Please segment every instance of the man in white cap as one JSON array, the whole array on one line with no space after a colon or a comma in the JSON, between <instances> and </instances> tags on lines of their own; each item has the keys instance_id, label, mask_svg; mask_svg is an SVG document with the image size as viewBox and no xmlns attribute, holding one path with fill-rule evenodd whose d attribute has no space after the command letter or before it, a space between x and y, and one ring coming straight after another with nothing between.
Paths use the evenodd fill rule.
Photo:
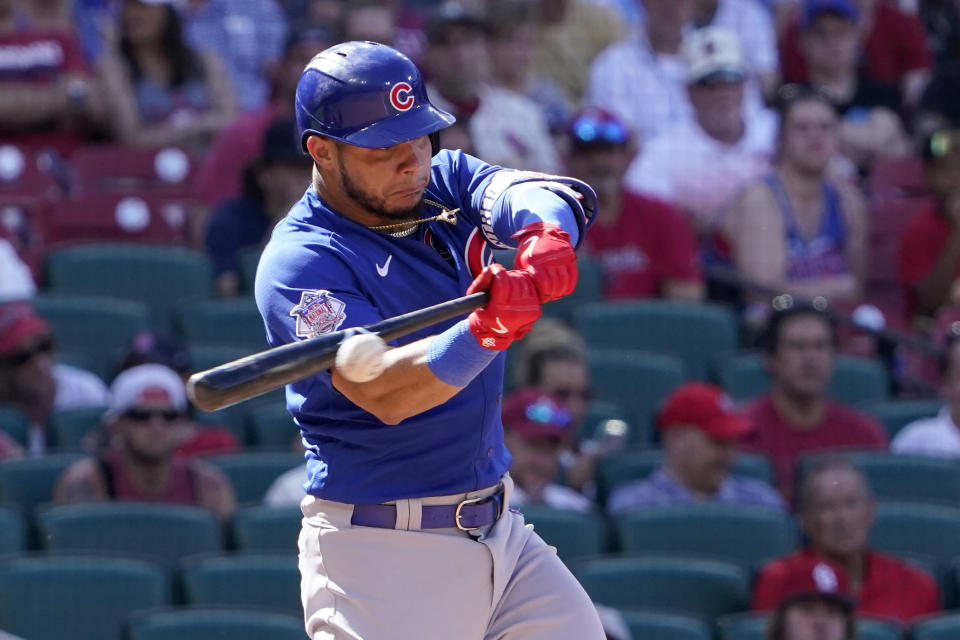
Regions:
<instances>
[{"instance_id":1,"label":"man in white cap","mask_svg":"<svg viewBox=\"0 0 960 640\"><path fill-rule=\"evenodd\" d=\"M200 460L182 458L175 455L183 434L179 427L186 418L187 400L182 379L172 370L160 364L144 364L128 369L118 376L111 387L111 403L104 419L110 434L110 446L96 457L80 460L69 467L56 482L53 499L57 504L115 500L191 504L208 508L224 521L230 518L236 506L235 494L229 480L216 468Z\"/></svg>"},{"instance_id":2,"label":"man in white cap","mask_svg":"<svg viewBox=\"0 0 960 640\"><path fill-rule=\"evenodd\" d=\"M696 231L703 231L743 185L768 171L773 152L777 121L769 109L747 109L744 96L747 68L736 33L720 27L707 27L687 33L681 49L686 71L687 92L694 118L678 121L661 132L647 144L628 170L625 179L626 185L634 191L651 195L678 206L687 212Z\"/></svg>"}]
</instances>

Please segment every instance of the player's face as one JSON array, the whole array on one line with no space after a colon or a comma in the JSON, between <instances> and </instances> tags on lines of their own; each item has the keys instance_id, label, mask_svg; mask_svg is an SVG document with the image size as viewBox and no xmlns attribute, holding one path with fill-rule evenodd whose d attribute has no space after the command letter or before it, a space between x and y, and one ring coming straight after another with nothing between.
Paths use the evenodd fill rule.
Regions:
<instances>
[{"instance_id":1,"label":"player's face","mask_svg":"<svg viewBox=\"0 0 960 640\"><path fill-rule=\"evenodd\" d=\"M846 620L843 612L837 605L821 600L801 600L788 606L784 612L784 629L783 640L844 640L846 636Z\"/></svg>"},{"instance_id":2,"label":"player's face","mask_svg":"<svg viewBox=\"0 0 960 640\"><path fill-rule=\"evenodd\" d=\"M186 417L170 402L143 402L117 417L115 428L121 436L124 449L131 457L145 465L154 465L163 463L173 455L183 438Z\"/></svg>"},{"instance_id":3,"label":"player's face","mask_svg":"<svg viewBox=\"0 0 960 640\"><path fill-rule=\"evenodd\" d=\"M837 153L838 137L838 119L830 106L818 100L805 100L792 105L787 112L782 126L781 137L781 154L784 161L805 173L819 174L825 171L831 159Z\"/></svg>"},{"instance_id":4,"label":"player's face","mask_svg":"<svg viewBox=\"0 0 960 640\"><path fill-rule=\"evenodd\" d=\"M818 474L811 479L805 496L802 517L803 527L813 547L829 556L846 557L859 552L866 548L874 516L873 502L862 478L848 469L831 469Z\"/></svg>"},{"instance_id":5,"label":"player's face","mask_svg":"<svg viewBox=\"0 0 960 640\"><path fill-rule=\"evenodd\" d=\"M785 320L781 326L776 352L767 358L767 365L772 379L778 388L789 396L804 399L812 399L823 395L834 371L835 353L830 325L820 317L813 315L798 315Z\"/></svg>"},{"instance_id":6,"label":"player's face","mask_svg":"<svg viewBox=\"0 0 960 640\"><path fill-rule=\"evenodd\" d=\"M432 153L431 144L427 136L423 136L388 148L369 149L347 145L337 145L340 186L344 195L356 206L370 214L390 220L408 220L417 217L424 191L429 182Z\"/></svg>"}]
</instances>

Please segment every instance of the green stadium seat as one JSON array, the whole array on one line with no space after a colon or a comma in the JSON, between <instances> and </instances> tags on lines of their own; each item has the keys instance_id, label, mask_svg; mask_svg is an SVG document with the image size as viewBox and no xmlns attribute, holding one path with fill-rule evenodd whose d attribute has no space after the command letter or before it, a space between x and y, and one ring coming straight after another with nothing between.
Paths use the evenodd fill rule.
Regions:
<instances>
[{"instance_id":1,"label":"green stadium seat","mask_svg":"<svg viewBox=\"0 0 960 640\"><path fill-rule=\"evenodd\" d=\"M87 408L58 411L51 416L50 423L51 448L61 451L80 451L85 437L100 427L106 407Z\"/></svg>"},{"instance_id":2,"label":"green stadium seat","mask_svg":"<svg viewBox=\"0 0 960 640\"><path fill-rule=\"evenodd\" d=\"M54 553L77 552L90 552L137 557L172 566L186 556L215 552L221 550L221 531L219 522L210 510L192 506L152 503L112 502L55 506L37 513L38 524L47 549Z\"/></svg>"},{"instance_id":3,"label":"green stadium seat","mask_svg":"<svg viewBox=\"0 0 960 640\"><path fill-rule=\"evenodd\" d=\"M540 505L524 505L516 508L524 515L525 522L533 524L535 532L549 544L557 548L558 555L565 563L576 558L604 553L608 551L607 546L608 531L604 515L598 513L556 509Z\"/></svg>"},{"instance_id":4,"label":"green stadium seat","mask_svg":"<svg viewBox=\"0 0 960 640\"><path fill-rule=\"evenodd\" d=\"M684 303L652 300L632 302L603 302L580 306L575 315L575 324L591 349L632 349L673 356L683 361L691 378L705 381L708 375L710 361L719 354L736 352L738 340L737 316L729 309L718 305Z\"/></svg>"},{"instance_id":5,"label":"green stadium seat","mask_svg":"<svg viewBox=\"0 0 960 640\"><path fill-rule=\"evenodd\" d=\"M233 556L211 556L184 563L181 571L187 604L201 606L233 606L303 616L299 590L300 575L295 554L273 554L267 555L241 554Z\"/></svg>"},{"instance_id":6,"label":"green stadium seat","mask_svg":"<svg viewBox=\"0 0 960 640\"><path fill-rule=\"evenodd\" d=\"M891 439L904 427L913 421L936 416L943 406L943 401L932 399L930 400L890 400L864 403L860 405L861 409L878 420L882 423Z\"/></svg>"},{"instance_id":7,"label":"green stadium seat","mask_svg":"<svg viewBox=\"0 0 960 640\"><path fill-rule=\"evenodd\" d=\"M914 623L911 628L910 635L910 640L957 640L960 636L960 613L953 612L925 619Z\"/></svg>"},{"instance_id":8,"label":"green stadium seat","mask_svg":"<svg viewBox=\"0 0 960 640\"><path fill-rule=\"evenodd\" d=\"M181 334L187 343L192 345L241 347L251 353L268 348L263 321L252 297L192 301L177 309L176 322Z\"/></svg>"},{"instance_id":9,"label":"green stadium seat","mask_svg":"<svg viewBox=\"0 0 960 640\"><path fill-rule=\"evenodd\" d=\"M32 517L35 509L38 505L52 501L55 482L66 468L84 456L77 453L56 453L37 458L26 458L0 462L0 503L18 508L25 517Z\"/></svg>"},{"instance_id":10,"label":"green stadium seat","mask_svg":"<svg viewBox=\"0 0 960 640\"><path fill-rule=\"evenodd\" d=\"M591 401L588 406L583 425L578 435L579 441L590 440L599 441L612 436L622 437L627 442L631 441L634 437L632 433L632 426L627 420L626 412L615 403L603 401Z\"/></svg>"},{"instance_id":11,"label":"green stadium seat","mask_svg":"<svg viewBox=\"0 0 960 640\"><path fill-rule=\"evenodd\" d=\"M283 403L272 403L253 408L248 415L248 424L251 444L256 447L266 449L278 449L289 450L294 438L299 434L299 429L286 409Z\"/></svg>"},{"instance_id":12,"label":"green stadium seat","mask_svg":"<svg viewBox=\"0 0 960 640\"><path fill-rule=\"evenodd\" d=\"M26 523L24 516L16 510L8 507L0 507L0 555L16 554L22 552L26 549L27 530Z\"/></svg>"},{"instance_id":13,"label":"green stadium seat","mask_svg":"<svg viewBox=\"0 0 960 640\"><path fill-rule=\"evenodd\" d=\"M111 298L108 291L97 297L91 292L67 290L39 296L33 301L36 309L52 326L59 351L69 354L79 354L93 366L91 370L105 380L112 378L117 365L125 354L133 338L137 333L150 327L153 320L148 306L139 301Z\"/></svg>"},{"instance_id":14,"label":"green stadium seat","mask_svg":"<svg viewBox=\"0 0 960 640\"><path fill-rule=\"evenodd\" d=\"M242 290L248 294L252 295L254 291L255 278L256 272L262 252L262 247L258 246L241 250L238 258L240 281L241 279Z\"/></svg>"},{"instance_id":15,"label":"green stadium seat","mask_svg":"<svg viewBox=\"0 0 960 640\"><path fill-rule=\"evenodd\" d=\"M837 355L835 373L828 390L831 397L846 404L858 404L883 401L888 397L888 376L882 364L877 361L843 355ZM721 359L715 366L714 375L721 387L736 401L746 401L766 392L769 387L769 382L762 355L755 353L742 353Z\"/></svg>"},{"instance_id":16,"label":"green stadium seat","mask_svg":"<svg viewBox=\"0 0 960 640\"><path fill-rule=\"evenodd\" d=\"M646 638L660 640L712 640L712 634L709 626L698 619L689 617L652 611L620 611L634 639L641 640Z\"/></svg>"},{"instance_id":17,"label":"green stadium seat","mask_svg":"<svg viewBox=\"0 0 960 640\"><path fill-rule=\"evenodd\" d=\"M29 427L29 418L17 407L10 405L0 405L0 431L2 431L21 446L26 448L27 444Z\"/></svg>"},{"instance_id":18,"label":"green stadium seat","mask_svg":"<svg viewBox=\"0 0 960 640\"><path fill-rule=\"evenodd\" d=\"M578 277L575 291L568 296L548 303L543 306L543 315L560 319L571 324L578 309L588 304L601 302L603 300L604 280L601 263L595 258L581 253L578 257ZM512 268L513 260L511 251L507 269Z\"/></svg>"},{"instance_id":19,"label":"green stadium seat","mask_svg":"<svg viewBox=\"0 0 960 640\"><path fill-rule=\"evenodd\" d=\"M683 362L672 356L634 351L605 351L595 350L588 353L588 364L592 386L598 399L618 405L625 411L627 420L632 426L630 444L648 445L653 441L652 426L653 417L665 396L687 379L687 373Z\"/></svg>"},{"instance_id":20,"label":"green stadium seat","mask_svg":"<svg viewBox=\"0 0 960 640\"><path fill-rule=\"evenodd\" d=\"M646 508L625 513L614 518L621 551L630 554L689 554L737 563L750 572L770 559L790 553L796 549L799 537L796 525L787 514L766 507L700 504L688 506Z\"/></svg>"},{"instance_id":21,"label":"green stadium seat","mask_svg":"<svg viewBox=\"0 0 960 640\"><path fill-rule=\"evenodd\" d=\"M731 614L719 617L716 624L717 632L717 640L764 640L766 627L769 619L768 615L760 614L746 613L744 614ZM896 624L873 619L860 618L857 622L857 640L902 640L902 634L900 629Z\"/></svg>"},{"instance_id":22,"label":"green stadium seat","mask_svg":"<svg viewBox=\"0 0 960 640\"><path fill-rule=\"evenodd\" d=\"M233 518L232 526L234 543L239 551L248 552L279 552L288 553L296 550L301 526L302 513L298 506L284 507L272 507L261 505L240 508Z\"/></svg>"},{"instance_id":23,"label":"green stadium seat","mask_svg":"<svg viewBox=\"0 0 960 640\"><path fill-rule=\"evenodd\" d=\"M84 557L47 557L15 558L0 564L0 628L15 635L32 640L126 640L125 631L127 617L132 611L169 605L170 587L166 572L156 565L138 560L107 557L88 556Z\"/></svg>"},{"instance_id":24,"label":"green stadium seat","mask_svg":"<svg viewBox=\"0 0 960 640\"><path fill-rule=\"evenodd\" d=\"M304 463L303 453L289 452L245 452L243 453L218 455L206 457L205 460L221 469L231 481L235 489L238 504L256 504L262 502L265 493L275 479L282 474Z\"/></svg>"},{"instance_id":25,"label":"green stadium seat","mask_svg":"<svg viewBox=\"0 0 960 640\"><path fill-rule=\"evenodd\" d=\"M95 244L56 249L49 252L47 260L47 274L49 291L60 294L104 296L138 301L150 306L152 326L159 328L168 328L176 307L191 299L206 299L213 295L212 267L206 255L201 252L172 246L153 246L126 244Z\"/></svg>"},{"instance_id":26,"label":"green stadium seat","mask_svg":"<svg viewBox=\"0 0 960 640\"><path fill-rule=\"evenodd\" d=\"M710 625L720 615L746 610L749 600L749 581L747 572L735 564L718 561L686 557L635 557L618 555L607 557L581 560L574 564L573 571L594 602L620 609L649 609L695 617Z\"/></svg>"},{"instance_id":27,"label":"green stadium seat","mask_svg":"<svg viewBox=\"0 0 960 640\"><path fill-rule=\"evenodd\" d=\"M663 462L663 451L659 449L649 449L647 450L624 450L604 457L598 460L595 471L598 504L605 506L613 490L620 485L646 477ZM736 457L732 473L747 476L771 484L773 480L773 469L769 459L761 454L740 453Z\"/></svg>"},{"instance_id":28,"label":"green stadium seat","mask_svg":"<svg viewBox=\"0 0 960 640\"><path fill-rule=\"evenodd\" d=\"M130 622L130 640L303 640L305 636L303 619L294 616L260 611L247 611L235 609L207 609L181 608L133 615Z\"/></svg>"},{"instance_id":29,"label":"green stadium seat","mask_svg":"<svg viewBox=\"0 0 960 640\"><path fill-rule=\"evenodd\" d=\"M956 461L925 456L911 456L897 455L884 452L855 452L847 455L864 473L868 479L874 495L881 501L894 502L920 502L953 506L960 506L960 467Z\"/></svg>"},{"instance_id":30,"label":"green stadium seat","mask_svg":"<svg viewBox=\"0 0 960 640\"><path fill-rule=\"evenodd\" d=\"M942 562L947 562L960 555L960 509L947 507L914 503L879 503L877 507L876 520L871 536L870 543L873 548L889 553L907 556L928 556Z\"/></svg>"}]
</instances>

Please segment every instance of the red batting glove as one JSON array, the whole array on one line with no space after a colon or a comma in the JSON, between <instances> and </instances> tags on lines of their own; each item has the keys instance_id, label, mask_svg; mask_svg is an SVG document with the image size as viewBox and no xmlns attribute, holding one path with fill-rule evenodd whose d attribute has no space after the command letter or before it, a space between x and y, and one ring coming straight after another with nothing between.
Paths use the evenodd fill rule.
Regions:
<instances>
[{"instance_id":1,"label":"red batting glove","mask_svg":"<svg viewBox=\"0 0 960 640\"><path fill-rule=\"evenodd\" d=\"M500 264L494 264L485 268L467 289L467 294L483 291L489 292L489 300L484 307L473 311L468 318L468 327L483 348L494 350L505 350L514 340L519 339L529 331L541 314L540 300L532 276L527 271L507 270Z\"/></svg>"},{"instance_id":2,"label":"red batting glove","mask_svg":"<svg viewBox=\"0 0 960 640\"><path fill-rule=\"evenodd\" d=\"M524 227L514 235L518 240L518 248L513 267L518 270L525 270L531 274L539 294L541 303L560 298L572 293L576 287L578 270L575 251L570 242L569 234L553 223L537 222Z\"/></svg>"}]
</instances>

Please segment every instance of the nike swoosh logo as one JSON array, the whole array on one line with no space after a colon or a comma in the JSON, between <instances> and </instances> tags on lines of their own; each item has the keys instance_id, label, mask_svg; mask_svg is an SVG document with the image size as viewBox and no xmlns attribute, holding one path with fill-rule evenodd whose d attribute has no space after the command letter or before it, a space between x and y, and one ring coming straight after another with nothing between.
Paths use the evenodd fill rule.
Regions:
<instances>
[{"instance_id":1,"label":"nike swoosh logo","mask_svg":"<svg viewBox=\"0 0 960 640\"><path fill-rule=\"evenodd\" d=\"M392 257L391 253L382 267L379 264L375 265L378 273L380 277L386 277L388 274Z\"/></svg>"},{"instance_id":2,"label":"nike swoosh logo","mask_svg":"<svg viewBox=\"0 0 960 640\"><path fill-rule=\"evenodd\" d=\"M532 255L533 249L539 238L539 236L534 236L529 239L527 246L522 250L525 251L528 258Z\"/></svg>"},{"instance_id":3,"label":"nike swoosh logo","mask_svg":"<svg viewBox=\"0 0 960 640\"><path fill-rule=\"evenodd\" d=\"M495 322L497 326L493 327L491 330L499 334L505 334L509 332L509 329L505 327L499 317L495 317Z\"/></svg>"}]
</instances>

